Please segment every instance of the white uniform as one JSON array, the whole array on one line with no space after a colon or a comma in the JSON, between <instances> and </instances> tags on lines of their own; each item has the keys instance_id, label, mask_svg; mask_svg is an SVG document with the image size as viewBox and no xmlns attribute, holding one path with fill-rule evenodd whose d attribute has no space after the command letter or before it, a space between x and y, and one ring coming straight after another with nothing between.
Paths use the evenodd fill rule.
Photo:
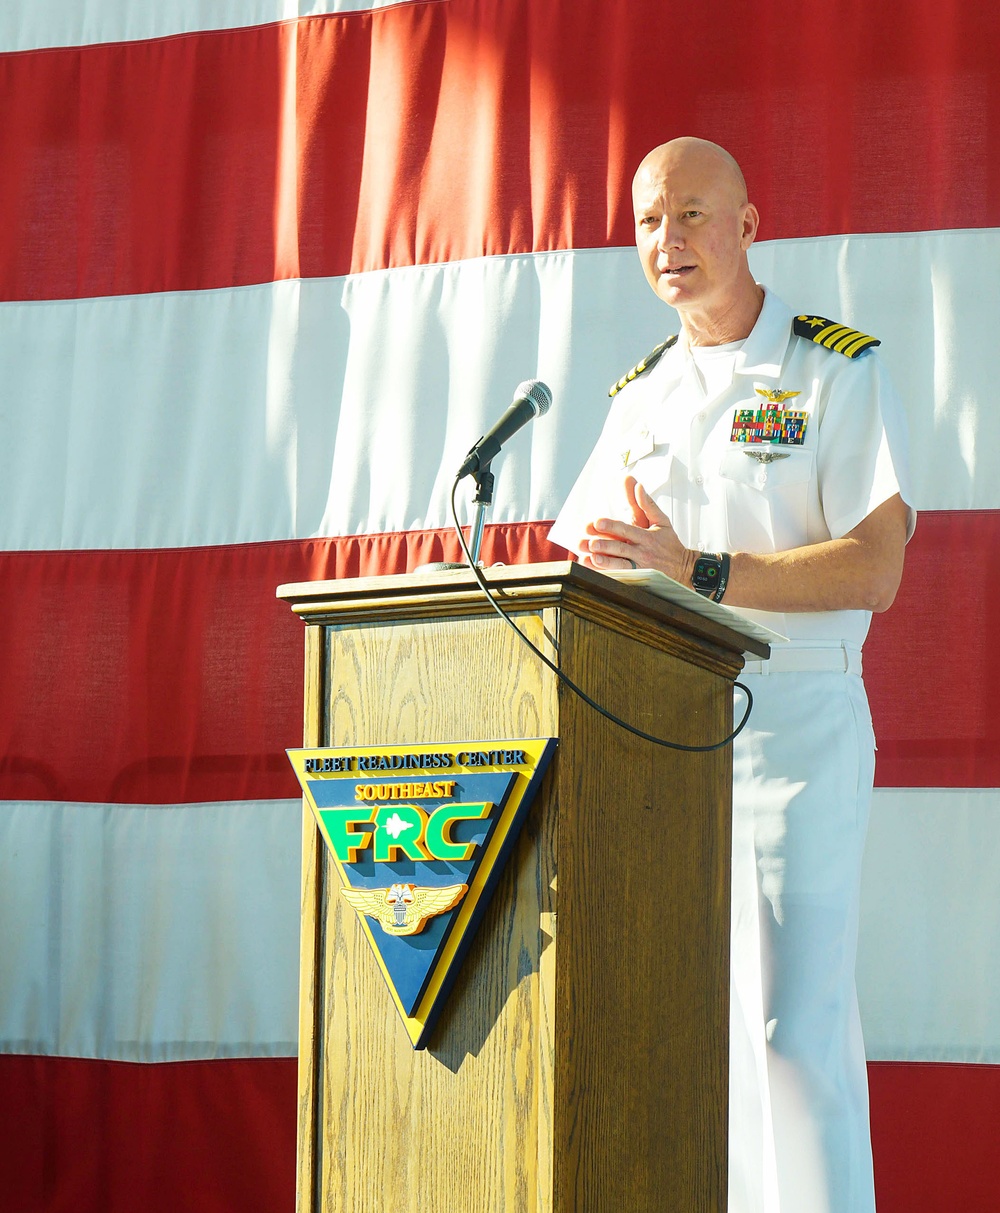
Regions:
<instances>
[{"instance_id":1,"label":"white uniform","mask_svg":"<svg viewBox=\"0 0 1000 1213\"><path fill-rule=\"evenodd\" d=\"M755 696L749 725L734 744L733 897L730 1137L730 1213L870 1213L874 1208L868 1123L866 1070L854 981L860 870L874 771L874 744L859 655L871 618L866 611L785 613L740 611L790 638L787 652L742 677ZM552 540L576 552L586 524L602 516L631 521L623 486L625 474L635 475L667 514L686 548L770 553L842 537L897 491L909 502L905 420L878 355L868 351L854 360L794 334L790 309L768 292L760 315L746 342L691 354L683 339L617 395L600 439L550 533ZM787 441L777 445L754 440L765 407Z\"/></svg>"}]
</instances>

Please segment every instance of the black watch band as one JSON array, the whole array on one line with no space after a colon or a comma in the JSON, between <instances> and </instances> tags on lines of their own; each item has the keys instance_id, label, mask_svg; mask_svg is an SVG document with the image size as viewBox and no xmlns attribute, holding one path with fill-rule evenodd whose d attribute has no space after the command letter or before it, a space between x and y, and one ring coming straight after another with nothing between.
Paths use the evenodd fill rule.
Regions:
<instances>
[{"instance_id":1,"label":"black watch band","mask_svg":"<svg viewBox=\"0 0 1000 1213\"><path fill-rule=\"evenodd\" d=\"M726 553L709 553L701 552L696 559L691 580L692 585L697 592L717 602L721 602L728 584L730 569L730 555Z\"/></svg>"}]
</instances>

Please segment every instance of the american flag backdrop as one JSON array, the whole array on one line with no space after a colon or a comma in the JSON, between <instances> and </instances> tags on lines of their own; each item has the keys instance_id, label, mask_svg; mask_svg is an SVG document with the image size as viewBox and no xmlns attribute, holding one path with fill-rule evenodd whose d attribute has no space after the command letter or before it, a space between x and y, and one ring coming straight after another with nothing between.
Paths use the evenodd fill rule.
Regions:
<instances>
[{"instance_id":1,"label":"american flag backdrop","mask_svg":"<svg viewBox=\"0 0 1000 1213\"><path fill-rule=\"evenodd\" d=\"M509 562L559 557L545 533L601 428L608 387L675 323L646 287L633 248L628 184L644 152L679 133L715 139L740 159L763 220L751 267L796 310L819 312L877 335L909 415L919 523L896 607L875 621L865 657L880 752L864 891L859 983L870 1062L876 1178L881 1213L995 1213L1000 1200L1000 420L996 375L1000 304L1000 10L986 0L803 3L729 0L433 0L385 5L337 0L5 0L0 19L0 1207L13 1213L290 1213L294 1206L300 801L284 748L301 742L302 628L273 592L283 581L394 572L455 552L446 503L453 469L526 377L548 381L556 403L496 461L497 491L484 553Z\"/></svg>"}]
</instances>

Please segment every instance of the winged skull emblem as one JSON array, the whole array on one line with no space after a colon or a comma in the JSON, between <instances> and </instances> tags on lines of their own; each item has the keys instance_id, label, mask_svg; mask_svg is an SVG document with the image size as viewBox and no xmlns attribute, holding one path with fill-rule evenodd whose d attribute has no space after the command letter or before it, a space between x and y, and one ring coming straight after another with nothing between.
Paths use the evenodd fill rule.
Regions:
<instances>
[{"instance_id":1,"label":"winged skull emblem","mask_svg":"<svg viewBox=\"0 0 1000 1213\"><path fill-rule=\"evenodd\" d=\"M420 932L429 918L446 912L459 903L468 890L468 885L462 884L439 887L419 887L406 883L395 883L388 888L376 889L342 888L341 892L346 901L361 914L376 918L386 934L397 936L413 935Z\"/></svg>"}]
</instances>

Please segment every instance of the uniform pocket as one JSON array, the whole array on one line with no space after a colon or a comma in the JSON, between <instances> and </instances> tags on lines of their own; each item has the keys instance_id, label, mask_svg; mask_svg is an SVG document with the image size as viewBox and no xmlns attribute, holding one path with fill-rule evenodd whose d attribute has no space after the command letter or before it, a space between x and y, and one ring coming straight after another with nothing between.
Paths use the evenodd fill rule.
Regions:
<instances>
[{"instance_id":1,"label":"uniform pocket","mask_svg":"<svg viewBox=\"0 0 1000 1213\"><path fill-rule=\"evenodd\" d=\"M747 445L733 444L722 456L719 469L721 482L725 487L728 530L732 546L754 551L781 551L808 542L810 511L813 507L815 455L812 449L796 448L781 452L787 458L777 458L768 463L761 462L748 453ZM772 448L762 446L755 449L763 453L775 453Z\"/></svg>"}]
</instances>

